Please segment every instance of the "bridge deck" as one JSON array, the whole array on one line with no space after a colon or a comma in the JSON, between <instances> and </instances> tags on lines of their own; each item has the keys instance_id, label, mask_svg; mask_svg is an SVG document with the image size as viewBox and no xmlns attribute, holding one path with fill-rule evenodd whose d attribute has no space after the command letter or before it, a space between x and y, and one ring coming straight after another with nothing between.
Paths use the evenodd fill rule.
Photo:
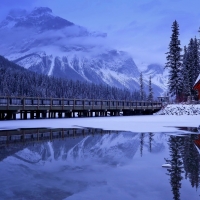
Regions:
<instances>
[{"instance_id":1,"label":"bridge deck","mask_svg":"<svg viewBox=\"0 0 200 200\"><path fill-rule=\"evenodd\" d=\"M40 118L41 113L43 118L47 118L45 113L49 113L49 118L54 118L56 114L61 115L65 112L65 117L73 117L76 115L73 113L78 112L78 116L93 116L93 112L96 112L95 115L107 116L107 112L110 112L110 115L119 115L119 112L123 112L123 115L129 115L127 114L134 111L136 115L139 112L146 113L143 111L154 112L162 108L162 104L159 102L135 101L126 101L104 100L94 100L86 99L82 100L78 99L51 98L50 98L24 97L0 97L0 119L14 119L17 117L13 116L17 113L21 113L21 118L26 120L27 116L27 112L33 115L29 118ZM35 113L38 116L34 117ZM102 113L96 113L100 111Z\"/></svg>"}]
</instances>

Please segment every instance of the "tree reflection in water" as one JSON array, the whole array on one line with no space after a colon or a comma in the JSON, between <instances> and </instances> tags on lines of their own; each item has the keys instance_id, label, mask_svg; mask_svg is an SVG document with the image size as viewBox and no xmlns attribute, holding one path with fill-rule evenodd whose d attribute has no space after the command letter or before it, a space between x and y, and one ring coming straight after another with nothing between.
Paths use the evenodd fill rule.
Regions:
<instances>
[{"instance_id":1,"label":"tree reflection in water","mask_svg":"<svg viewBox=\"0 0 200 200\"><path fill-rule=\"evenodd\" d=\"M166 159L167 162L171 164L171 168L166 171L168 171L167 175L169 175L170 179L171 189L173 194L173 198L174 200L178 200L180 199L180 195L181 181L183 178L184 172L185 174L185 178L190 180L191 186L196 188L196 190L199 186L200 180L200 167L199 163L200 161L200 157L197 148L199 148L200 147L196 146L195 141L200 141L200 135L192 134L188 135L184 136L186 137L180 136L170 136L168 142L169 145L170 159Z\"/></svg>"}]
</instances>

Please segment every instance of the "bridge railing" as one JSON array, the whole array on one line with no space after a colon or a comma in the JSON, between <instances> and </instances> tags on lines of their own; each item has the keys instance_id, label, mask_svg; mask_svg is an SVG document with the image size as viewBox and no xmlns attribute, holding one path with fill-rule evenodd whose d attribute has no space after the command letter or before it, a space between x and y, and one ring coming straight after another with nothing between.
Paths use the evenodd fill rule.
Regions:
<instances>
[{"instance_id":1,"label":"bridge railing","mask_svg":"<svg viewBox=\"0 0 200 200\"><path fill-rule=\"evenodd\" d=\"M51 108L54 107L58 106L65 107L71 107L71 109L79 107L82 109L98 109L116 109L121 108L119 109L138 108L161 108L162 104L159 102L138 101L109 100L105 100L85 99L76 99L56 98L49 98L41 97L43 98L37 97L1 97L0 95L0 106L7 106L7 108L15 106L19 106L25 108L26 106L41 107L50 106Z\"/></svg>"}]
</instances>

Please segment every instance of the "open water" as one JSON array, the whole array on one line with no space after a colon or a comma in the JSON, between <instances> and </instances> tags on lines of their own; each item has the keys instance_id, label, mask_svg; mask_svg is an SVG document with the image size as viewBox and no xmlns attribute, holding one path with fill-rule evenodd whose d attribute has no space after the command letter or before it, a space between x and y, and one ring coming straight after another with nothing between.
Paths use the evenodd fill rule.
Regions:
<instances>
[{"instance_id":1,"label":"open water","mask_svg":"<svg viewBox=\"0 0 200 200\"><path fill-rule=\"evenodd\" d=\"M169 133L140 133L117 131L109 131L89 128L83 129L37 129L5 131L0 131L0 199L4 200L41 200L60 200L64 199L71 200L130 200L134 199L145 200L168 200L172 199L179 200L195 200L200 199L200 193L199 189L200 179L200 157L199 153L200 141L200 136L195 128L183 128L183 134ZM168 168L161 166L167 164ZM185 130L189 131L186 135Z\"/></svg>"}]
</instances>

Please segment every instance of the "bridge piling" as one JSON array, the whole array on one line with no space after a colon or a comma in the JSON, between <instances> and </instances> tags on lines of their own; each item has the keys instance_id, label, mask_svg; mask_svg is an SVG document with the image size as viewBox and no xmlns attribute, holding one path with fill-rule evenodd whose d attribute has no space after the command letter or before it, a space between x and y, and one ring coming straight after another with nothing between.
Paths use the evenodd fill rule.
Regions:
<instances>
[{"instance_id":1,"label":"bridge piling","mask_svg":"<svg viewBox=\"0 0 200 200\"><path fill-rule=\"evenodd\" d=\"M24 111L24 119L27 119L27 111Z\"/></svg>"},{"instance_id":2,"label":"bridge piling","mask_svg":"<svg viewBox=\"0 0 200 200\"><path fill-rule=\"evenodd\" d=\"M73 118L75 118L75 112L73 110Z\"/></svg>"},{"instance_id":3,"label":"bridge piling","mask_svg":"<svg viewBox=\"0 0 200 200\"><path fill-rule=\"evenodd\" d=\"M40 111L36 111L36 119L40 119Z\"/></svg>"},{"instance_id":4,"label":"bridge piling","mask_svg":"<svg viewBox=\"0 0 200 200\"><path fill-rule=\"evenodd\" d=\"M34 119L34 111L30 111L30 119Z\"/></svg>"}]
</instances>

